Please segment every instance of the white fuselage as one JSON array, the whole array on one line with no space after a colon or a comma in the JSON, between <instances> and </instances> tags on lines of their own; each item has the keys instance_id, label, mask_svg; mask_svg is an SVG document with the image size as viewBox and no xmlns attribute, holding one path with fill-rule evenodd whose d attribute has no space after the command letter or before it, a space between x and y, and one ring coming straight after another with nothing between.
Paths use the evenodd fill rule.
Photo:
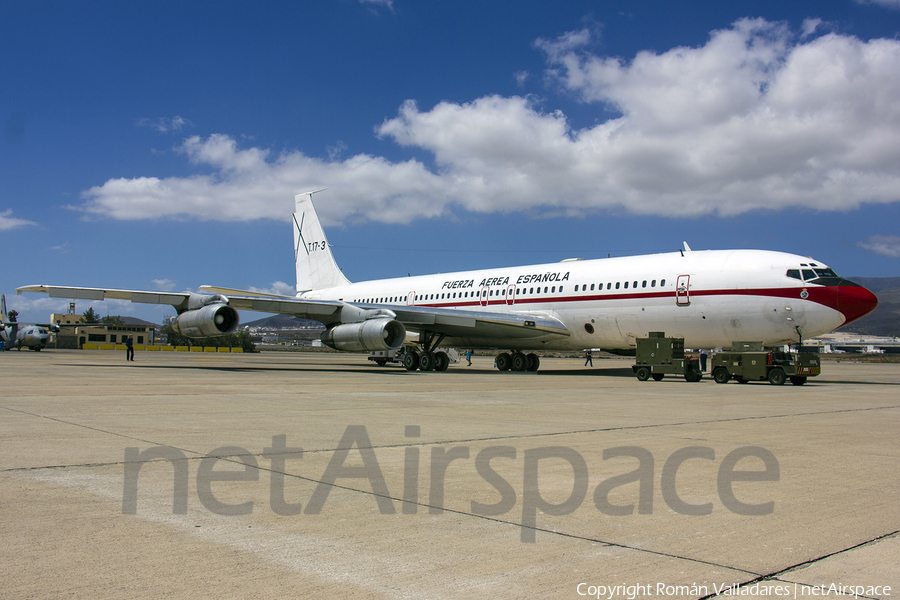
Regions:
<instances>
[{"instance_id":1,"label":"white fuselage","mask_svg":"<svg viewBox=\"0 0 900 600\"><path fill-rule=\"evenodd\" d=\"M508 341L510 349L537 349L634 348L636 339L656 330L674 337L683 337L688 348L728 347L733 341L756 340L770 346L816 336L842 326L847 319L824 287L810 282L816 277L792 278L786 272L827 266L813 259L780 252L752 250L725 250L721 251L692 251L619 258L573 261L371 281L306 292L297 296L310 299L334 300L383 306L406 305L548 315L564 323L571 335ZM448 338L441 344L470 347L503 347L502 340Z\"/></svg>"}]
</instances>

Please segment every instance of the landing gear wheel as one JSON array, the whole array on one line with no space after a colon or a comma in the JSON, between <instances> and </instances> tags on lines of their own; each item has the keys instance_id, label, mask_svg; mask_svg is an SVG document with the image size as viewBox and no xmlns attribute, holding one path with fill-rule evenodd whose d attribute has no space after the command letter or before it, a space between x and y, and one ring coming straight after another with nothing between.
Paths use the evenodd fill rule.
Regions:
<instances>
[{"instance_id":1,"label":"landing gear wheel","mask_svg":"<svg viewBox=\"0 0 900 600\"><path fill-rule=\"evenodd\" d=\"M538 371L540 364L540 358L535 353L531 353L527 355L528 363L527 370L534 372Z\"/></svg>"},{"instance_id":2,"label":"landing gear wheel","mask_svg":"<svg viewBox=\"0 0 900 600\"><path fill-rule=\"evenodd\" d=\"M450 359L447 353L441 351L434 354L435 360L434 370L440 372L446 371L448 368L450 363Z\"/></svg>"},{"instance_id":3,"label":"landing gear wheel","mask_svg":"<svg viewBox=\"0 0 900 600\"><path fill-rule=\"evenodd\" d=\"M386 365L387 364L387 360L385 359L379 359L374 361L378 366L382 367Z\"/></svg>"},{"instance_id":4,"label":"landing gear wheel","mask_svg":"<svg viewBox=\"0 0 900 600\"><path fill-rule=\"evenodd\" d=\"M797 386L805 384L807 380L807 377L803 376L791 376L790 379L791 384Z\"/></svg>"},{"instance_id":5,"label":"landing gear wheel","mask_svg":"<svg viewBox=\"0 0 900 600\"><path fill-rule=\"evenodd\" d=\"M780 368L775 368L770 371L768 377L768 381L773 385L784 385L786 378L785 372Z\"/></svg>"},{"instance_id":6,"label":"landing gear wheel","mask_svg":"<svg viewBox=\"0 0 900 600\"><path fill-rule=\"evenodd\" d=\"M727 370L723 367L717 367L713 373L713 377L716 383L723 384L728 382L731 377Z\"/></svg>"},{"instance_id":7,"label":"landing gear wheel","mask_svg":"<svg viewBox=\"0 0 900 600\"><path fill-rule=\"evenodd\" d=\"M422 352L419 356L419 370L425 372L434 370L435 366L435 355L431 352L425 351L427 352Z\"/></svg>"},{"instance_id":8,"label":"landing gear wheel","mask_svg":"<svg viewBox=\"0 0 900 600\"><path fill-rule=\"evenodd\" d=\"M496 358L496 365L499 371L508 371L511 366L511 356L507 353L500 353Z\"/></svg>"},{"instance_id":9,"label":"landing gear wheel","mask_svg":"<svg viewBox=\"0 0 900 600\"><path fill-rule=\"evenodd\" d=\"M417 369L419 365L419 356L417 352L413 350L406 352L403 358L403 366L409 371L413 371Z\"/></svg>"},{"instance_id":10,"label":"landing gear wheel","mask_svg":"<svg viewBox=\"0 0 900 600\"><path fill-rule=\"evenodd\" d=\"M522 352L517 352L512 355L511 370L519 372L527 370L528 364L528 359Z\"/></svg>"},{"instance_id":11,"label":"landing gear wheel","mask_svg":"<svg viewBox=\"0 0 900 600\"><path fill-rule=\"evenodd\" d=\"M643 382L649 379L651 374L649 369L646 367L641 367L636 370L635 374L638 380Z\"/></svg>"},{"instance_id":12,"label":"landing gear wheel","mask_svg":"<svg viewBox=\"0 0 900 600\"><path fill-rule=\"evenodd\" d=\"M657 382L663 380L664 376L664 374L660 373L656 373L652 374L652 379Z\"/></svg>"}]
</instances>

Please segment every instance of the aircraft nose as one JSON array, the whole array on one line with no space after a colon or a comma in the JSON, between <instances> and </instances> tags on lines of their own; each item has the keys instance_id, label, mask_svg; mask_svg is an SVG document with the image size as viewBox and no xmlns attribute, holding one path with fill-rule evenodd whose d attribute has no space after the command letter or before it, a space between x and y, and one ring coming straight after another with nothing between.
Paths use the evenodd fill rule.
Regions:
<instances>
[{"instance_id":1,"label":"aircraft nose","mask_svg":"<svg viewBox=\"0 0 900 600\"><path fill-rule=\"evenodd\" d=\"M859 285L848 280L841 280L838 285L837 294L837 308L845 317L845 325L859 319L873 311L876 307L878 303L877 297L869 290Z\"/></svg>"}]
</instances>

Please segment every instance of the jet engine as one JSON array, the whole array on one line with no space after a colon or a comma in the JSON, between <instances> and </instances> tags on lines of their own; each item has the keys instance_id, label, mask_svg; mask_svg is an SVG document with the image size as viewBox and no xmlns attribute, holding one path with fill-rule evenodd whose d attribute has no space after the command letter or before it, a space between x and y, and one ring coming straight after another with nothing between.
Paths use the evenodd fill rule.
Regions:
<instances>
[{"instance_id":1,"label":"jet engine","mask_svg":"<svg viewBox=\"0 0 900 600\"><path fill-rule=\"evenodd\" d=\"M323 332L320 337L324 344L335 349L345 351L364 351L387 350L399 348L404 342L406 335L406 330L400 322L391 318L383 317L353 323L337 325Z\"/></svg>"},{"instance_id":2,"label":"jet engine","mask_svg":"<svg viewBox=\"0 0 900 600\"><path fill-rule=\"evenodd\" d=\"M225 335L233 332L239 324L239 316L236 310L227 304L216 303L204 306L200 308L183 312L178 316L172 324L173 330L188 338L211 337Z\"/></svg>"}]
</instances>

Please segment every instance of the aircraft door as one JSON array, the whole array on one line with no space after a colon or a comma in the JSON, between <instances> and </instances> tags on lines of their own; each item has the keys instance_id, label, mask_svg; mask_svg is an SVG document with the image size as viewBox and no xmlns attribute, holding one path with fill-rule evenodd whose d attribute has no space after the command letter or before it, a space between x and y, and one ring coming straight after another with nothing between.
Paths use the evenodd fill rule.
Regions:
<instances>
[{"instance_id":1,"label":"aircraft door","mask_svg":"<svg viewBox=\"0 0 900 600\"><path fill-rule=\"evenodd\" d=\"M407 302L406 302L408 306L414 306L415 304L415 295L416 297L415 291L412 291L408 293L407 298Z\"/></svg>"},{"instance_id":2,"label":"aircraft door","mask_svg":"<svg viewBox=\"0 0 900 600\"><path fill-rule=\"evenodd\" d=\"M513 305L515 302L515 296L516 288L515 284L507 286L506 299L506 305Z\"/></svg>"},{"instance_id":3,"label":"aircraft door","mask_svg":"<svg viewBox=\"0 0 900 600\"><path fill-rule=\"evenodd\" d=\"M690 275L678 275L676 283L676 304L680 306L686 306L690 304L690 297L689 284Z\"/></svg>"},{"instance_id":4,"label":"aircraft door","mask_svg":"<svg viewBox=\"0 0 900 600\"><path fill-rule=\"evenodd\" d=\"M489 298L490 288L486 286L481 288L480 293L480 297L479 301L481 306L487 306L489 303Z\"/></svg>"}]
</instances>

